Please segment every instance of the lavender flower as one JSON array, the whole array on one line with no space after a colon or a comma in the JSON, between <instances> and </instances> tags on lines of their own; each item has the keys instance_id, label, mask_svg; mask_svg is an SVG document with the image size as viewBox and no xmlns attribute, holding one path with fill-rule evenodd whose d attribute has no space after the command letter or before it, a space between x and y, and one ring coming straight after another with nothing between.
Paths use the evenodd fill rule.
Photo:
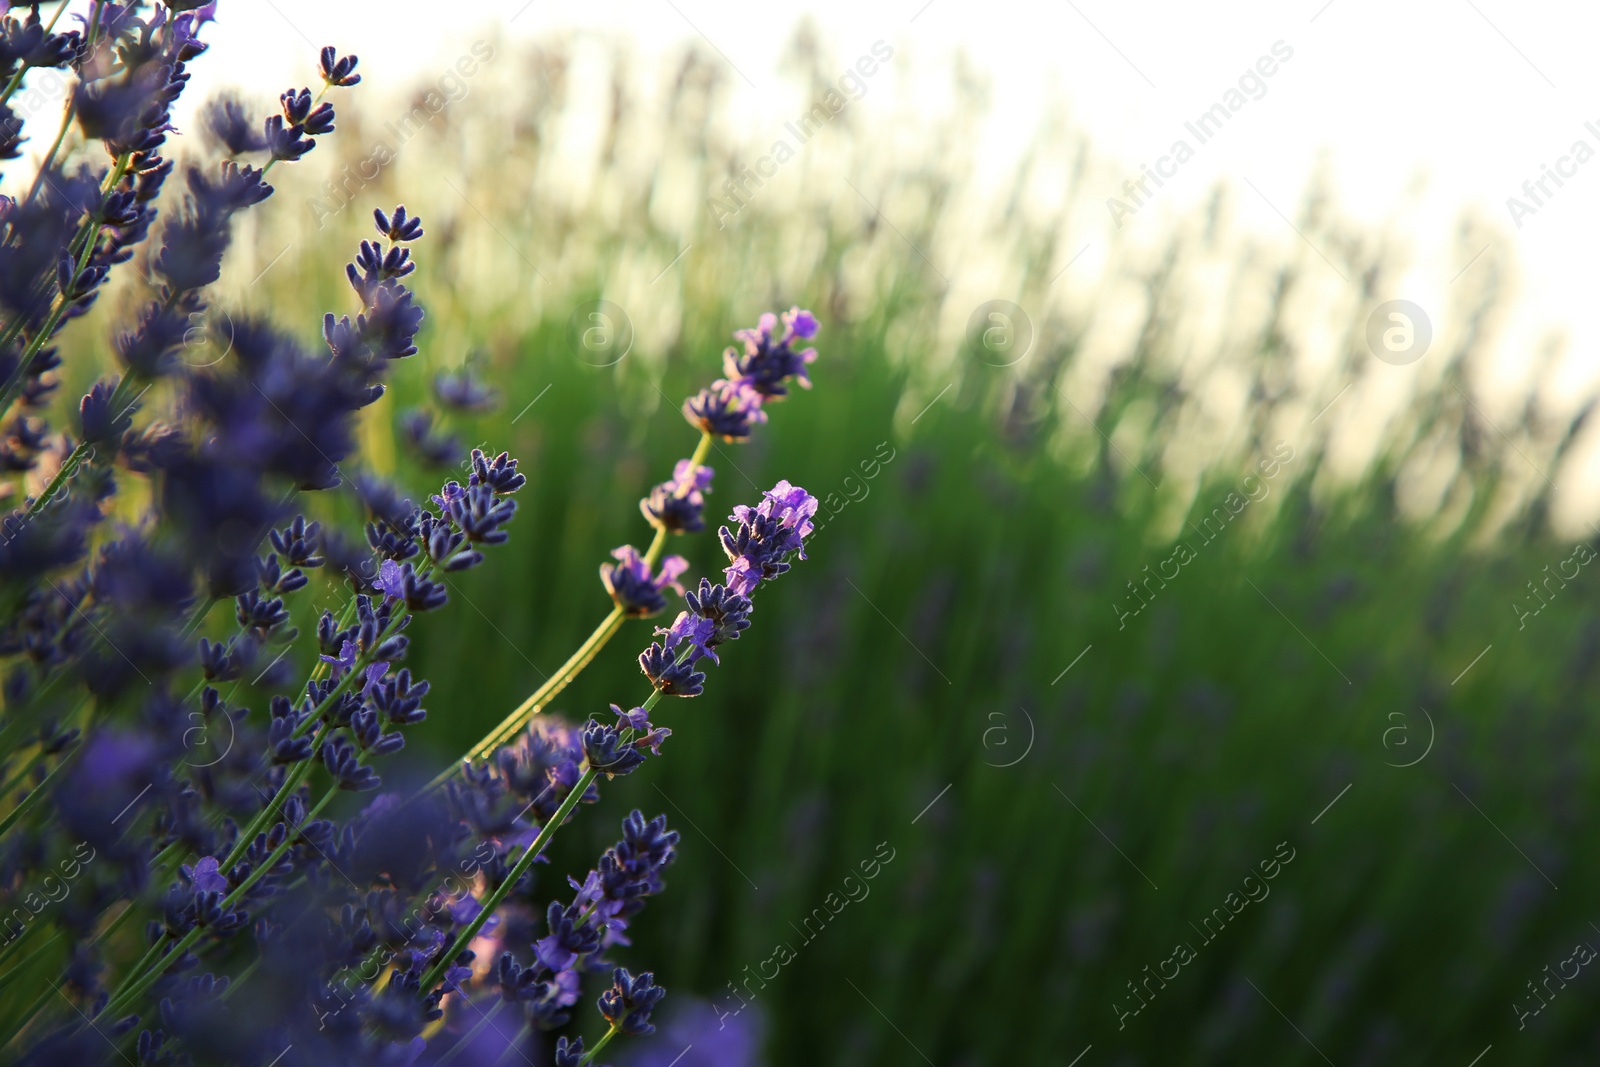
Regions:
<instances>
[{"instance_id":1,"label":"lavender flower","mask_svg":"<svg viewBox=\"0 0 1600 1067\"><path fill-rule=\"evenodd\" d=\"M646 519L655 527L673 533L694 533L704 529L702 514L704 506L704 493L710 491L713 474L712 468L696 464L686 459L677 461L672 478L653 487L648 496L640 501L640 509Z\"/></svg>"},{"instance_id":2,"label":"lavender flower","mask_svg":"<svg viewBox=\"0 0 1600 1067\"><path fill-rule=\"evenodd\" d=\"M811 519L819 505L816 498L785 481L780 481L756 507L737 506L729 520L738 524L736 533L724 526L719 529L719 539L731 563L725 570L728 591L747 596L761 581L776 577L789 570L788 555L795 554L804 560L804 539L815 529Z\"/></svg>"},{"instance_id":3,"label":"lavender flower","mask_svg":"<svg viewBox=\"0 0 1600 1067\"><path fill-rule=\"evenodd\" d=\"M617 968L614 973L614 985L600 997L599 1005L602 1016L622 1033L636 1037L653 1033L655 1028L649 1021L651 1013L665 996L665 990L654 985L654 976L648 972L633 976L625 968Z\"/></svg>"},{"instance_id":4,"label":"lavender flower","mask_svg":"<svg viewBox=\"0 0 1600 1067\"><path fill-rule=\"evenodd\" d=\"M639 663L642 671L655 689L664 695L684 697L693 697L702 694L706 675L694 669L692 660L680 654L678 648L661 643L652 643L639 657Z\"/></svg>"},{"instance_id":5,"label":"lavender flower","mask_svg":"<svg viewBox=\"0 0 1600 1067\"><path fill-rule=\"evenodd\" d=\"M792 378L808 389L811 385L805 367L816 359L816 350L809 348L794 352L793 342L814 337L818 329L818 322L812 314L797 307L783 313L783 331L777 331L778 318L770 313L761 315L757 328L737 331L735 337L743 342L743 352L735 347L728 348L724 355L724 369L728 379L745 382L765 399L787 396L786 382Z\"/></svg>"},{"instance_id":6,"label":"lavender flower","mask_svg":"<svg viewBox=\"0 0 1600 1067\"><path fill-rule=\"evenodd\" d=\"M110 165L67 167L51 148L32 191L0 204L0 467L26 473L51 452L65 457L44 491L1 519L0 570L14 596L0 627L8 731L37 750L6 821L31 836L4 854L9 874L49 858L58 825L97 860L93 872L53 921L73 951L38 963L102 1041L132 1044L141 1062L268 1062L289 1046L310 1062L408 1062L434 1050L435 1023L454 1044L460 1008L497 997L540 1031L567 1024L587 973L612 971L599 1008L616 1033L647 1034L662 990L607 960L675 857L678 834L636 812L568 899L538 898L532 865L578 804L598 801L597 779L631 772L672 734L648 717L661 696L698 694L706 677L695 666L748 625L750 589L783 570L810 530L807 494L782 484L756 509L738 509L739 587L702 585L642 659L655 690L642 705L577 729L546 720L438 794L410 791L393 767L430 687L403 667L415 615L448 605L444 574L477 567L508 535L526 479L509 455L473 451L465 482L449 481L420 505L358 469L356 420L384 394L388 364L415 354L424 312L406 283L423 224L403 207L373 211L377 239L362 241L345 273L357 306L322 319L325 349L312 352L267 320L238 318L228 360L198 369L177 358L227 257L236 216L271 197L270 168L302 157L335 128L334 108L306 87L283 92L277 114L257 124L241 101L221 99L203 112L202 125L224 162L183 168L183 188L152 242L157 202L175 165L160 156L214 5L178 0L161 8L116 0L94 6L80 33L50 34L34 14L0 20L0 74L15 88L30 67L72 66L71 118L110 155ZM94 385L77 405L76 442L53 435L45 416L61 359L53 342L65 324L82 316L143 243L152 293L112 345L125 373ZM709 433L742 438L816 355L794 348L817 324L796 310L744 332L700 411ZM710 478L705 442L640 504L659 537L646 556L625 545L601 574L612 600L630 617L661 613L687 565L675 555L654 568L665 533L700 531ZM104 1054L70 1029L30 1031L32 1060L84 1063ZM339 488L366 513L359 535L307 517L331 514L297 495ZM445 407L482 411L494 395L465 372L436 386ZM420 413L405 420L413 445L440 464L460 449ZM326 47L318 59L323 91L359 84L356 59ZM317 581L344 595L303 637L291 622ZM125 952L127 935L101 943L113 905L144 921L147 951ZM136 402L153 379L168 379L152 403L173 403L172 425L144 421ZM0 101L0 158L16 157L21 125ZM112 504L129 471L147 477L152 490L125 507ZM334 818L323 811L346 792L376 794L362 811ZM244 1011L227 996L252 975L266 1008ZM96 714L80 729L67 711L92 697ZM138 513L137 528L105 528L108 516ZM577 1041L559 1047L563 1060L583 1057ZM248 955L252 972L224 973Z\"/></svg>"},{"instance_id":7,"label":"lavender flower","mask_svg":"<svg viewBox=\"0 0 1600 1067\"><path fill-rule=\"evenodd\" d=\"M794 342L814 337L819 327L814 315L795 306L781 316L782 330L778 330L779 317L769 313L763 314L755 328L735 332L743 347L729 347L724 354L724 377L685 402L683 411L689 422L705 433L731 442L747 439L754 425L766 421L765 402L788 396L787 384L792 378L808 389L811 384L805 367L816 359L816 349L794 350Z\"/></svg>"},{"instance_id":8,"label":"lavender flower","mask_svg":"<svg viewBox=\"0 0 1600 1067\"><path fill-rule=\"evenodd\" d=\"M677 556L670 556L662 562L659 572L652 576L648 565L632 545L623 545L611 553L617 564L602 564L600 571L602 582L615 603L630 617L648 617L659 613L667 607L663 590L670 588L682 596L683 588L677 579L688 567L687 559Z\"/></svg>"}]
</instances>

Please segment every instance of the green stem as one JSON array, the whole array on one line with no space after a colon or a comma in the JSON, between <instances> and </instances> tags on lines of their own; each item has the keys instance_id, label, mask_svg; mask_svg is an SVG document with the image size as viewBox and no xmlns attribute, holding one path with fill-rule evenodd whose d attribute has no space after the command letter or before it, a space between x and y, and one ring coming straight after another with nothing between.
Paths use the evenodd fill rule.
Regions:
<instances>
[{"instance_id":1,"label":"green stem","mask_svg":"<svg viewBox=\"0 0 1600 1067\"><path fill-rule=\"evenodd\" d=\"M572 681L606 645L625 621L623 609L617 605L562 667L494 728L459 761L432 781L429 788L437 789L456 774L461 766L484 757L513 738L549 701ZM703 433L689 461L691 466L688 476L677 490L680 495L686 494L692 487L695 472L703 465L713 443L712 435ZM644 558L647 568L654 570L665 547L668 531L658 527Z\"/></svg>"},{"instance_id":2,"label":"green stem","mask_svg":"<svg viewBox=\"0 0 1600 1067\"><path fill-rule=\"evenodd\" d=\"M151 965L156 962L169 939L167 934L163 933L132 966L124 977L124 982L136 979L143 975Z\"/></svg>"},{"instance_id":3,"label":"green stem","mask_svg":"<svg viewBox=\"0 0 1600 1067\"><path fill-rule=\"evenodd\" d=\"M171 950L150 966L147 973L128 984L131 979L124 979L124 988L114 995L99 1015L108 1018L115 1018L124 1011L155 983L171 964L181 957L202 935L204 928L196 927L187 933L173 945ZM299 833L297 829L285 835L284 839L251 873L248 877L223 900L220 906L223 911L231 909L253 886L273 868L281 857L297 840ZM302 826L314 820L339 791L339 786L333 785L306 814ZM169 940L164 934L152 948L152 953Z\"/></svg>"},{"instance_id":4,"label":"green stem","mask_svg":"<svg viewBox=\"0 0 1600 1067\"><path fill-rule=\"evenodd\" d=\"M487 898L478 914L450 947L425 974L421 981L421 989L426 993L436 985L452 962L471 942L488 919L541 853L598 776L598 772L591 766L584 773L565 798L555 814L541 830L534 842L530 844L502 882Z\"/></svg>"},{"instance_id":5,"label":"green stem","mask_svg":"<svg viewBox=\"0 0 1600 1067\"><path fill-rule=\"evenodd\" d=\"M541 853L597 778L600 771L590 765L568 794L556 812L513 866L504 880L485 900L478 914L452 945L425 974L421 982L421 988L425 993L437 983L452 960L469 945L483 926ZM654 707L661 697L660 689L653 689L642 707L647 712ZM693 651L689 645L679 657Z\"/></svg>"},{"instance_id":6,"label":"green stem","mask_svg":"<svg viewBox=\"0 0 1600 1067\"><path fill-rule=\"evenodd\" d=\"M198 629L212 608L222 599L213 595L208 595L196 609L194 613L186 623L181 633L182 637L188 637Z\"/></svg>"},{"instance_id":7,"label":"green stem","mask_svg":"<svg viewBox=\"0 0 1600 1067\"><path fill-rule=\"evenodd\" d=\"M28 342L21 355L16 369L0 394L0 414L8 409L18 387L24 379L33 359L53 334L71 302L58 295L45 322ZM90 219L80 233L87 236L76 263L76 273L83 270L97 242L103 223ZM132 157L126 153L117 157L116 163L108 174L101 206L125 175Z\"/></svg>"},{"instance_id":8,"label":"green stem","mask_svg":"<svg viewBox=\"0 0 1600 1067\"><path fill-rule=\"evenodd\" d=\"M57 133L52 144L33 179L24 202L29 203L36 197L41 182L48 170L53 164L70 129L75 110L75 96L69 99L63 110L63 116ZM22 77L20 70L16 78Z\"/></svg>"},{"instance_id":9,"label":"green stem","mask_svg":"<svg viewBox=\"0 0 1600 1067\"><path fill-rule=\"evenodd\" d=\"M686 496L692 487L695 476L708 455L713 443L713 437L708 433L703 432L694 452L690 458L690 469L684 482L679 485L676 496ZM644 558L648 568L654 568L665 545L666 533L665 529L657 528L657 532Z\"/></svg>"},{"instance_id":10,"label":"green stem","mask_svg":"<svg viewBox=\"0 0 1600 1067\"><path fill-rule=\"evenodd\" d=\"M606 1033L584 1057L579 1063L579 1067L587 1067L591 1062L620 1031L616 1023L613 1023Z\"/></svg>"},{"instance_id":11,"label":"green stem","mask_svg":"<svg viewBox=\"0 0 1600 1067\"><path fill-rule=\"evenodd\" d=\"M331 734L331 729L323 732L319 737L311 757L297 764L269 802L252 820L224 861L219 866L222 871L230 870L238 861L265 824L271 819L287 797L304 781L323 745ZM293 736L300 737L321 719L330 706L347 692L356 679L364 676L365 667L372 662L369 654L363 654L330 692L323 698L295 731ZM397 615L375 641L372 647L377 648L398 630L409 614L401 608ZM425 568L417 568L419 576L426 573Z\"/></svg>"},{"instance_id":12,"label":"green stem","mask_svg":"<svg viewBox=\"0 0 1600 1067\"><path fill-rule=\"evenodd\" d=\"M0 988L4 986L24 971L29 963L43 952L61 936L59 930L49 938L35 948L3 974L0 974ZM21 944L32 932L31 930L6 947L8 949Z\"/></svg>"},{"instance_id":13,"label":"green stem","mask_svg":"<svg viewBox=\"0 0 1600 1067\"><path fill-rule=\"evenodd\" d=\"M0 799L10 795L11 791L25 779L46 756L42 746L15 774L10 776L0 788Z\"/></svg>"},{"instance_id":14,"label":"green stem","mask_svg":"<svg viewBox=\"0 0 1600 1067\"><path fill-rule=\"evenodd\" d=\"M6 104L19 86L25 74L31 67L25 64L18 69L18 70L0 94L0 104ZM45 35L51 34L55 25L68 6L66 0L62 0L60 6L50 20L43 28Z\"/></svg>"},{"instance_id":15,"label":"green stem","mask_svg":"<svg viewBox=\"0 0 1600 1067\"><path fill-rule=\"evenodd\" d=\"M227 989L221 995L221 1000L225 1002L235 993L238 988L258 970L262 962L262 957L259 956L236 976L232 978Z\"/></svg>"},{"instance_id":16,"label":"green stem","mask_svg":"<svg viewBox=\"0 0 1600 1067\"><path fill-rule=\"evenodd\" d=\"M74 116L78 96L74 93L67 101L58 135L34 178L26 199L30 204L36 194L42 177L53 164ZM96 0L85 38L85 49L83 54L88 62L92 62L97 49L100 24L105 0ZM66 6L64 2L54 18L58 18Z\"/></svg>"},{"instance_id":17,"label":"green stem","mask_svg":"<svg viewBox=\"0 0 1600 1067\"><path fill-rule=\"evenodd\" d=\"M135 905L130 902L112 921L90 939L89 944L98 943L108 937L120 927L132 916L136 909ZM152 863L152 868L160 861L159 855Z\"/></svg>"},{"instance_id":18,"label":"green stem","mask_svg":"<svg viewBox=\"0 0 1600 1067\"><path fill-rule=\"evenodd\" d=\"M59 761L39 784L30 791L17 806L0 821L0 837L4 836L18 820L42 798L51 782L60 774L70 761L70 754Z\"/></svg>"},{"instance_id":19,"label":"green stem","mask_svg":"<svg viewBox=\"0 0 1600 1067\"><path fill-rule=\"evenodd\" d=\"M620 627L625 618L623 610L619 605L613 609L562 667L495 727L457 763L431 782L431 788L436 788L454 776L460 764L480 759L507 742L529 722L555 694L560 692L593 659Z\"/></svg>"},{"instance_id":20,"label":"green stem","mask_svg":"<svg viewBox=\"0 0 1600 1067\"><path fill-rule=\"evenodd\" d=\"M93 451L92 445L87 441L79 443L61 464L51 481L29 504L24 519L31 519L51 500L60 489L76 472L78 468ZM126 396L128 385L134 378L130 373L119 379L107 403L114 413L113 418L120 418L126 409L119 410Z\"/></svg>"}]
</instances>

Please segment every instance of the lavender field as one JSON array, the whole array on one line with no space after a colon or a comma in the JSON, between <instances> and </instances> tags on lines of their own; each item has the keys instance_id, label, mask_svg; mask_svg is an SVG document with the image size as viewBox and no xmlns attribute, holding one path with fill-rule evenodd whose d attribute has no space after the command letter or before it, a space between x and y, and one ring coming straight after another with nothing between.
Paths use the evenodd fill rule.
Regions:
<instances>
[{"instance_id":1,"label":"lavender field","mask_svg":"<svg viewBox=\"0 0 1600 1067\"><path fill-rule=\"evenodd\" d=\"M961 146L988 106L967 74L891 128L859 107L907 57L895 38L847 51L792 26L786 74L809 104L772 132L739 125L740 72L710 44L685 47L658 78L617 38L483 36L402 70L358 60L359 38L305 48L301 84L279 98L238 88L212 32L267 12L99 1L11 8L0 34L5 172L0 203L0 527L0 1063L705 1065L1586 1064L1600 1049L1589 1006L1600 868L1582 849L1600 793L1588 697L1597 667L1593 519L1559 491L1588 467L1588 389L1503 385L1495 345L1516 293L1516 255L1505 227L1464 211L1450 234L1443 301L1395 304L1415 234L1353 218L1332 183L1313 183L1270 236L1240 221L1233 185L1176 219L1105 231L1106 196L1129 174L1071 122L1042 127L997 185Z\"/></svg>"}]
</instances>

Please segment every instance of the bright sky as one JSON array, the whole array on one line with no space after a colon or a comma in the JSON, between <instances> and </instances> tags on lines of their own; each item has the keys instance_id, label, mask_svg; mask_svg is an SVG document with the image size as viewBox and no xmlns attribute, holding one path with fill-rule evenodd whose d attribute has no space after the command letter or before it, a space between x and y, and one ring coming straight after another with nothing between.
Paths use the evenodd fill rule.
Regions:
<instances>
[{"instance_id":1,"label":"bright sky","mask_svg":"<svg viewBox=\"0 0 1600 1067\"><path fill-rule=\"evenodd\" d=\"M1480 0L1330 0L1114 3L1110 0L989 0L979 6L957 0L811 0L775 16L773 7L729 0L486 0L452 7L409 0L263 0L248 4L224 0L213 56L234 77L275 87L305 80L309 44L333 43L363 55L363 69L373 81L405 84L436 57L489 30L517 38L565 28L627 33L643 57L702 39L727 57L751 119L788 114L790 88L775 73L776 57L801 15L812 16L839 55L853 58L881 38L897 48L890 79L912 69L942 71L959 48L992 80L995 121L978 157L1003 171L1051 100L1062 101L1104 154L1126 158L1130 175L1165 152L1174 138L1279 42L1293 57L1278 64L1265 86L1164 188L1158 209L1177 213L1200 199L1219 175L1255 192L1238 200L1247 222L1264 230L1284 227L1318 162L1331 166L1345 207L1376 222L1394 220L1446 247L1459 206L1476 203L1488 217L1514 228L1506 201L1550 165L1572 172L1514 232L1526 308L1508 348L1530 348L1541 324L1566 327L1574 339L1572 371L1595 374L1600 333L1588 320L1595 236L1600 233L1600 161L1560 164L1579 139L1600 152L1600 71L1591 47L1600 32L1600 10L1591 5ZM1395 292L1427 307L1450 278L1440 262L1414 293ZM877 80L862 107L888 106L893 94L877 92ZM1128 225L1156 225L1144 211Z\"/></svg>"},{"instance_id":2,"label":"bright sky","mask_svg":"<svg viewBox=\"0 0 1600 1067\"><path fill-rule=\"evenodd\" d=\"M1288 225L1313 170L1326 165L1335 177L1342 208L1375 224L1394 224L1418 238L1423 261L1387 295L1441 308L1459 264L1449 256L1459 210L1471 204L1514 236L1522 308L1503 336L1498 367L1504 381L1519 380L1545 331L1560 327L1572 340L1560 377L1568 385L1600 376L1600 330L1590 321L1596 237L1600 231L1600 70L1591 53L1600 33L1600 9L1593 5L1502 0L1217 0L1212 3L1003 0L975 4L952 0L817 0L776 8L730 0L488 0L452 5L406 0L222 0L220 22L207 32L215 49L196 70L202 88L227 80L274 91L307 82L316 47L328 42L359 53L368 84L399 90L459 55L474 36L525 38L561 29L626 35L643 63L699 40L718 50L735 73L735 106L757 131L775 129L795 111L794 87L777 73L777 58L801 17L813 18L833 52L848 61L884 39L896 52L857 107L882 113L902 105L904 84L882 92L879 85L924 75L944 80L959 49L992 81L993 121L973 157L996 174L1007 169L1052 103L1064 105L1101 154L1125 160L1129 177L1164 155L1176 137L1265 57L1277 55L1252 99L1168 181L1155 205L1126 222L1159 234L1160 215L1186 213L1220 176L1233 181L1243 223L1263 233L1299 241ZM1545 175L1545 166L1565 172L1560 187L1547 177L1540 207L1522 189ZM1514 195L1536 210L1514 220L1506 201Z\"/></svg>"}]
</instances>

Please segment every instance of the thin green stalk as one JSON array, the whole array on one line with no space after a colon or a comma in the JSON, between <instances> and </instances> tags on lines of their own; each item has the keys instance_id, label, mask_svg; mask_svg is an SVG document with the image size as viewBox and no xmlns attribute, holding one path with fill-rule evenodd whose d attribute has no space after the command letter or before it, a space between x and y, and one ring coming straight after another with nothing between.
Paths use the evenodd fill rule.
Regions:
<instances>
[{"instance_id":1,"label":"thin green stalk","mask_svg":"<svg viewBox=\"0 0 1600 1067\"><path fill-rule=\"evenodd\" d=\"M30 340L24 349L11 379L0 392L0 414L7 410L34 357L50 338L71 302L58 295L45 322ZM82 272L98 240L102 222L90 220L82 232L88 235L76 264L76 272ZM107 195L114 190L126 173L132 157L126 153L117 157L116 163L108 174L105 191L102 196L102 206Z\"/></svg>"},{"instance_id":2,"label":"thin green stalk","mask_svg":"<svg viewBox=\"0 0 1600 1067\"><path fill-rule=\"evenodd\" d=\"M52 676L20 706L14 709L8 708L6 721L0 725L0 751L12 746L11 733L19 727L27 731L36 724L37 716L32 713L42 705L44 698L62 675L58 673ZM72 722L92 698L85 692L62 718L63 722Z\"/></svg>"},{"instance_id":3,"label":"thin green stalk","mask_svg":"<svg viewBox=\"0 0 1600 1067\"><path fill-rule=\"evenodd\" d=\"M42 177L53 164L68 131L75 113L77 96L76 92L69 97L63 110L63 116L60 129L50 150L35 175L26 199L30 204L36 194ZM92 58L97 47L97 39L105 0L96 0L86 35L84 56ZM63 2L62 7L52 19L52 26L67 5Z\"/></svg>"},{"instance_id":4,"label":"thin green stalk","mask_svg":"<svg viewBox=\"0 0 1600 1067\"><path fill-rule=\"evenodd\" d=\"M555 694L561 691L593 659L620 627L625 617L621 606L614 608L571 657L544 683L466 754L460 762L470 762L481 758L507 742L529 722ZM436 788L455 775L459 762L441 774L430 784L430 788Z\"/></svg>"},{"instance_id":5,"label":"thin green stalk","mask_svg":"<svg viewBox=\"0 0 1600 1067\"><path fill-rule=\"evenodd\" d=\"M0 799L8 796L15 787L21 783L46 756L45 752L42 746L30 759L0 786Z\"/></svg>"},{"instance_id":6,"label":"thin green stalk","mask_svg":"<svg viewBox=\"0 0 1600 1067\"><path fill-rule=\"evenodd\" d=\"M136 909L135 905L130 902L116 917L100 931L91 937L89 943L94 944L98 943L111 935L131 917ZM152 861L152 867L159 859L159 855L156 861Z\"/></svg>"},{"instance_id":7,"label":"thin green stalk","mask_svg":"<svg viewBox=\"0 0 1600 1067\"><path fill-rule=\"evenodd\" d=\"M0 963L8 958L11 954L24 946L39 931L46 928L45 923L33 923L25 928L13 939L0 948ZM14 975L14 969L0 976L0 985Z\"/></svg>"},{"instance_id":8,"label":"thin green stalk","mask_svg":"<svg viewBox=\"0 0 1600 1067\"><path fill-rule=\"evenodd\" d=\"M211 610L221 598L209 594L196 609L194 613L186 623L181 633L182 637L187 637L197 630Z\"/></svg>"},{"instance_id":9,"label":"thin green stalk","mask_svg":"<svg viewBox=\"0 0 1600 1067\"><path fill-rule=\"evenodd\" d=\"M455 775L462 765L484 757L497 748L509 742L550 700L570 683L606 645L625 621L623 609L617 605L562 667L481 740L459 761L433 780L428 788L437 789ZM703 433L691 458L689 476L679 487L678 494L686 494L692 486L694 474L704 463L713 442L711 434ZM658 527L644 558L646 566L653 570L660 559L667 539L667 530Z\"/></svg>"},{"instance_id":10,"label":"thin green stalk","mask_svg":"<svg viewBox=\"0 0 1600 1067\"><path fill-rule=\"evenodd\" d=\"M43 952L61 936L59 930L44 942L36 947L7 971L0 975L0 989L23 972L29 963ZM24 934L12 945L20 945L30 934Z\"/></svg>"},{"instance_id":11,"label":"thin green stalk","mask_svg":"<svg viewBox=\"0 0 1600 1067\"><path fill-rule=\"evenodd\" d=\"M99 235L101 224L97 224L92 216L84 219L68 243L67 250L77 263L77 268L80 272L87 263L88 254ZM126 167L131 163L132 155L119 156L114 167L109 169L100 189L101 208L103 208L126 172ZM0 340L7 344L13 341L22 328L23 320L19 315L6 329ZM41 299L48 294L52 280L50 275L41 280L38 292ZM36 184L43 172L42 168L40 174L35 177Z\"/></svg>"},{"instance_id":12,"label":"thin green stalk","mask_svg":"<svg viewBox=\"0 0 1600 1067\"><path fill-rule=\"evenodd\" d=\"M620 1031L617 1023L612 1023L605 1035L590 1049L579 1063L579 1067L587 1067L591 1062Z\"/></svg>"},{"instance_id":13,"label":"thin green stalk","mask_svg":"<svg viewBox=\"0 0 1600 1067\"><path fill-rule=\"evenodd\" d=\"M25 74L31 67L23 64L0 93L0 104L6 104L19 86ZM54 27L68 6L67 0L61 0L60 6L50 20L43 27L44 32L47 36L52 33Z\"/></svg>"},{"instance_id":14,"label":"thin green stalk","mask_svg":"<svg viewBox=\"0 0 1600 1067\"><path fill-rule=\"evenodd\" d=\"M441 978L451 962L470 944L484 924L553 838L556 829L563 823L598 776L598 772L590 766L582 775L551 819L544 826L535 840L524 852L499 886L486 899L480 912L457 938L451 946L423 976L420 987L424 990L431 990Z\"/></svg>"},{"instance_id":15,"label":"thin green stalk","mask_svg":"<svg viewBox=\"0 0 1600 1067\"><path fill-rule=\"evenodd\" d=\"M551 818L513 866L506 877L484 902L478 914L449 948L424 975L420 987L425 991L430 990L439 980L452 960L469 945L500 904L535 861L597 778L600 771L590 765ZM653 690L642 706L648 713L659 701L662 693L658 688ZM680 655L680 659L693 650L689 645Z\"/></svg>"},{"instance_id":16,"label":"thin green stalk","mask_svg":"<svg viewBox=\"0 0 1600 1067\"><path fill-rule=\"evenodd\" d=\"M690 469L686 481L678 487L677 495L681 497L690 491L695 476L708 455L713 443L711 434L702 432L701 438L690 458ZM655 537L644 558L647 566L653 569L658 561L665 544L666 533L664 529L658 528Z\"/></svg>"},{"instance_id":17,"label":"thin green stalk","mask_svg":"<svg viewBox=\"0 0 1600 1067\"><path fill-rule=\"evenodd\" d=\"M135 979L143 974L152 965L156 962L168 941L167 933L163 933L129 969L124 977L123 982Z\"/></svg>"},{"instance_id":18,"label":"thin green stalk","mask_svg":"<svg viewBox=\"0 0 1600 1067\"><path fill-rule=\"evenodd\" d=\"M330 735L328 730L319 737L311 758L301 762L292 770L269 803L253 818L227 857L219 866L224 871L231 869L238 861L254 838L291 793L303 782L323 744ZM364 676L364 670L372 661L369 655L363 654L330 692L318 704L294 732L293 736L300 737L316 723L334 702L347 692L356 679ZM409 614L402 608L374 643L374 649L397 632ZM418 574L424 576L431 567L418 568Z\"/></svg>"},{"instance_id":19,"label":"thin green stalk","mask_svg":"<svg viewBox=\"0 0 1600 1067\"><path fill-rule=\"evenodd\" d=\"M75 95L68 100L64 109L58 132L33 179L24 202L30 203L36 196L41 182L48 170L53 164L70 129L75 110ZM19 70L18 79L22 75Z\"/></svg>"},{"instance_id":20,"label":"thin green stalk","mask_svg":"<svg viewBox=\"0 0 1600 1067\"><path fill-rule=\"evenodd\" d=\"M128 984L129 979L124 979L124 988L115 993L100 1014L108 1018L114 1018L124 1011L155 983L171 964L190 948L202 936L203 928L197 926L179 939L166 954L149 966L147 973ZM273 868L281 857L296 841L299 835L297 830L285 835L284 840L219 905L225 911L231 909L253 886ZM305 816L304 823L314 820L339 791L339 786L335 785L330 787ZM152 947L153 952L169 939L164 935Z\"/></svg>"},{"instance_id":21,"label":"thin green stalk","mask_svg":"<svg viewBox=\"0 0 1600 1067\"><path fill-rule=\"evenodd\" d=\"M29 504L24 519L31 519L51 500L60 489L76 472L78 468L94 450L88 441L78 443L70 454L59 466L51 481ZM129 374L120 378L109 399L108 406L117 414L113 417L121 417L123 411L118 409L125 398L129 381L133 381L133 376Z\"/></svg>"},{"instance_id":22,"label":"thin green stalk","mask_svg":"<svg viewBox=\"0 0 1600 1067\"><path fill-rule=\"evenodd\" d=\"M244 968L237 976L233 976L228 987L221 995L220 999L225 1002L258 970L262 962L262 957L258 957Z\"/></svg>"},{"instance_id":23,"label":"thin green stalk","mask_svg":"<svg viewBox=\"0 0 1600 1067\"><path fill-rule=\"evenodd\" d=\"M71 753L67 753L36 787L27 794L17 806L0 821L0 837L4 836L18 820L42 798L51 782L60 774L70 761Z\"/></svg>"},{"instance_id":24,"label":"thin green stalk","mask_svg":"<svg viewBox=\"0 0 1600 1067\"><path fill-rule=\"evenodd\" d=\"M57 989L47 984L34 999L28 1007L18 1018L17 1029L10 1034L0 1046L0 1052L4 1052L37 1020L39 1012L47 997L58 993Z\"/></svg>"}]
</instances>

